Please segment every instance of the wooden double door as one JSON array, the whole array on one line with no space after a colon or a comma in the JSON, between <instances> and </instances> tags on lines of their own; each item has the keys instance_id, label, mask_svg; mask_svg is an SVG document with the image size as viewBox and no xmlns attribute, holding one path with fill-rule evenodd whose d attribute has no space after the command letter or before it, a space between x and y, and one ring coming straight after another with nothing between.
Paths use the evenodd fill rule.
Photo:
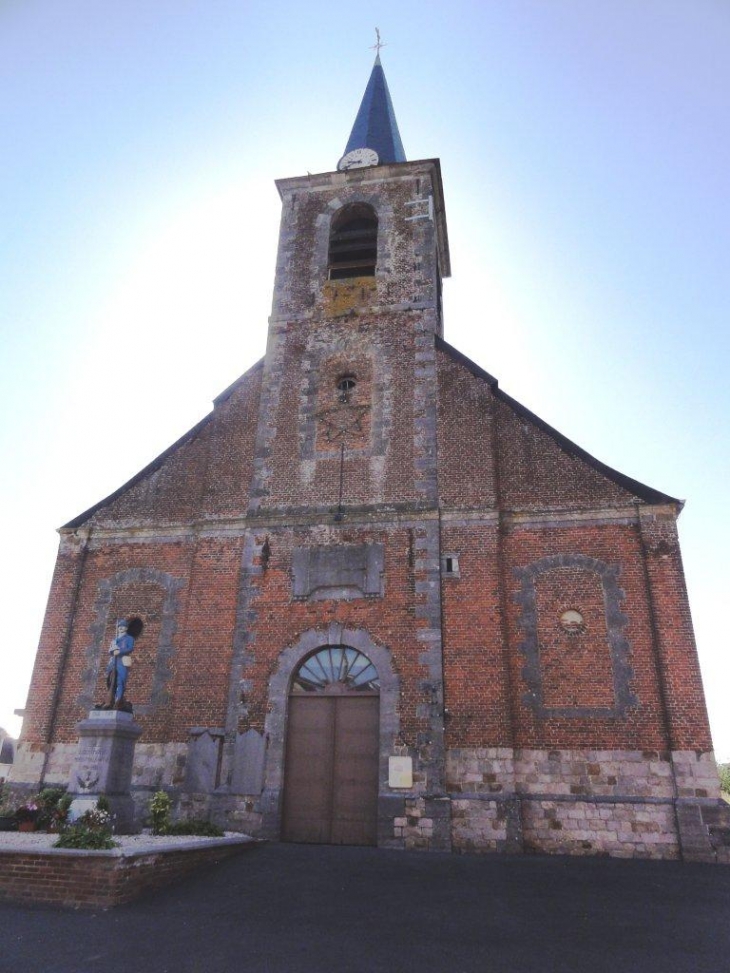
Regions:
<instances>
[{"instance_id":1,"label":"wooden double door","mask_svg":"<svg viewBox=\"0 0 730 973\"><path fill-rule=\"evenodd\" d=\"M367 693L331 695L318 694L291 695L289 700L282 837L284 841L357 845L375 845L377 838L378 757L379 751L379 695Z\"/></svg>"}]
</instances>

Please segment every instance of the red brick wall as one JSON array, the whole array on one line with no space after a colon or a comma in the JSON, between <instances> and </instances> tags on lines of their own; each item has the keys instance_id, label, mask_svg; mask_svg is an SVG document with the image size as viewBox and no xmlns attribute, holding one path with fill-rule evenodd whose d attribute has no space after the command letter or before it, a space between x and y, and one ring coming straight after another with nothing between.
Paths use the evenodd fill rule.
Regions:
<instances>
[{"instance_id":1,"label":"red brick wall","mask_svg":"<svg viewBox=\"0 0 730 973\"><path fill-rule=\"evenodd\" d=\"M672 511L644 520L648 552L646 562L637 519L638 500L626 489L561 447L549 434L494 395L486 379L471 374L464 365L440 353L439 484L443 504L467 509L480 494L487 514L493 508L494 524L446 521L442 533L442 551L459 556L460 577L442 581L448 746L582 747L636 749L694 748L707 751L711 746ZM515 602L520 586L514 572L547 557L563 554L585 555L617 568L632 675L629 686L637 701L621 718L566 716L538 717L524 699L530 688L525 681L519 606ZM559 708L610 707L614 699L612 662L608 650L603 595L596 575L572 567L547 573L536 584L544 706ZM586 615L586 632L569 637L557 623L561 611L580 606ZM596 518L571 523L556 512L593 509ZM504 605L509 667L505 674L500 605ZM531 510L549 523L530 525Z\"/></svg>"},{"instance_id":2,"label":"red brick wall","mask_svg":"<svg viewBox=\"0 0 730 973\"><path fill-rule=\"evenodd\" d=\"M540 646L544 706L551 708L613 708L616 704L604 593L600 577L593 571L574 566L554 569L537 580L537 634ZM566 630L561 623L562 614L569 611L577 612L583 619L583 624L574 631Z\"/></svg>"},{"instance_id":3,"label":"red brick wall","mask_svg":"<svg viewBox=\"0 0 730 973\"><path fill-rule=\"evenodd\" d=\"M131 901L144 892L176 882L197 868L219 862L257 846L253 842L246 844L217 845L191 850L179 850L123 856L117 854L69 851L44 853L0 851L0 901L30 904L44 904L86 908L99 907L105 908Z\"/></svg>"},{"instance_id":4,"label":"red brick wall","mask_svg":"<svg viewBox=\"0 0 730 973\"><path fill-rule=\"evenodd\" d=\"M245 677L252 680L254 686L248 696L249 722L240 729L251 726L262 732L268 705L268 683L284 648L297 641L302 632L335 623L351 628L363 628L376 641L392 650L394 667L399 676L404 694L401 709L401 723L405 739L414 744L417 731L427 729L427 720L417 715L417 706L426 698L418 684L427 677L427 670L418 660L423 647L416 637L421 622L415 616L415 607L422 599L415 592L411 530L400 528L388 532L351 528L344 528L324 537L321 531L283 529L268 532L271 554L267 571L258 579L251 605L255 618L250 627L252 663L246 667ZM385 550L386 598L361 598L354 600L291 601L291 553L294 548L315 542L326 543L335 539L344 544L383 543Z\"/></svg>"},{"instance_id":5,"label":"red brick wall","mask_svg":"<svg viewBox=\"0 0 730 973\"><path fill-rule=\"evenodd\" d=\"M55 718L54 702L59 681L70 654L71 624L76 606L86 556L82 545L75 541L66 541L61 544L55 568L26 706L26 713L23 725L22 740L34 746L44 745L48 742L53 731Z\"/></svg>"},{"instance_id":6,"label":"red brick wall","mask_svg":"<svg viewBox=\"0 0 730 973\"><path fill-rule=\"evenodd\" d=\"M95 701L101 703L105 699L104 668L116 617L134 613L143 619L145 628L135 647L128 685L128 697L139 708L149 704L160 639L161 605L164 593L158 584L131 584L115 589L98 654L89 653L94 644L92 633L98 614L97 599L100 584L118 573L136 568L155 569L183 582L177 594L178 612L162 700L148 713L138 708L135 715L143 728L145 742L187 741L190 725L221 726L225 721L242 545L240 537L174 543L114 544L91 550L87 556L68 656L61 678L60 695L54 740L73 743L78 737L76 726L89 709L80 699L86 691L86 674L96 666ZM45 626L30 698L31 705L41 710L58 677L55 668L42 660L53 660L59 646L54 626ZM35 727L35 722L28 720L26 726Z\"/></svg>"},{"instance_id":7,"label":"red brick wall","mask_svg":"<svg viewBox=\"0 0 730 973\"><path fill-rule=\"evenodd\" d=\"M495 527L446 527L442 532L444 549L459 554L460 578L442 580L447 720L447 745L451 747L518 746L540 748L666 749L669 745L655 659L642 559L635 528L614 526L515 530L507 536L504 572L509 668L506 672L500 616L500 571ZM520 626L520 607L514 600L521 586L512 569L527 566L550 554L585 554L620 566L619 584L626 594L622 607L628 620L624 632L630 644L633 675L630 687L639 702L622 719L572 716L539 718L524 699L530 688L524 678L525 657L519 649L525 635ZM602 600L594 575L562 570L545 575L538 583L538 630L547 671L543 681L546 706L610 706L613 702L613 685ZM586 632L576 637L563 634L556 622L563 608L580 607L587 620ZM576 640L565 649L555 656L555 647ZM558 673L550 670L557 658Z\"/></svg>"},{"instance_id":8,"label":"red brick wall","mask_svg":"<svg viewBox=\"0 0 730 973\"><path fill-rule=\"evenodd\" d=\"M504 510L535 510L599 508L611 505L631 505L635 499L633 495L579 458L569 454L543 430L510 409L505 402L495 399L494 406L498 430L498 459L500 471L500 493L501 505Z\"/></svg>"},{"instance_id":9,"label":"red brick wall","mask_svg":"<svg viewBox=\"0 0 730 973\"><path fill-rule=\"evenodd\" d=\"M211 441L207 470L207 481L201 513L213 517L240 517L247 509L252 471L263 367L262 361L236 382L228 397L216 407L216 418L214 434Z\"/></svg>"},{"instance_id":10,"label":"red brick wall","mask_svg":"<svg viewBox=\"0 0 730 973\"><path fill-rule=\"evenodd\" d=\"M652 592L658 659L665 703L670 723L670 737L672 749L705 751L712 750L712 744L681 558L674 519L665 513L646 512L641 521L641 532L645 551L647 580Z\"/></svg>"},{"instance_id":11,"label":"red brick wall","mask_svg":"<svg viewBox=\"0 0 730 973\"><path fill-rule=\"evenodd\" d=\"M458 554L460 577L442 579L442 605L444 625L445 704L449 714L446 723L446 747L473 746L512 746L509 685L502 626L498 536L496 525L482 524L456 527L445 524L442 529L442 547L445 552Z\"/></svg>"},{"instance_id":12,"label":"red brick wall","mask_svg":"<svg viewBox=\"0 0 730 973\"><path fill-rule=\"evenodd\" d=\"M191 581L184 615L181 619L178 636L180 649L173 661L174 678L169 691L173 704L172 724L174 739L186 740L190 726L224 726L228 696L242 546L241 538L205 539L199 542L191 566Z\"/></svg>"},{"instance_id":13,"label":"red brick wall","mask_svg":"<svg viewBox=\"0 0 730 973\"><path fill-rule=\"evenodd\" d=\"M668 747L663 709L658 683L641 550L636 528L613 523L608 525L585 525L516 529L510 532L506 540L507 617L511 651L511 671L517 727L516 742L518 746L553 748L586 747L600 749L663 749ZM623 633L630 645L630 664L634 674L630 687L638 702L623 718L613 718L564 716L538 719L523 697L528 690L523 673L525 658L519 650L524 635L519 623L520 608L514 599L520 587L512 569L527 566L546 556L556 554L582 554L619 567L619 585L625 595L621 608L627 620ZM543 599L543 608L554 611L556 603L582 608L589 612L591 625L581 640L581 652L569 652L570 667L562 675L568 682L582 685L582 697L606 694L606 632L599 620L601 612L593 597L587 602L577 602L583 579L575 579L569 574L558 572L545 577L549 607ZM592 653L599 663L594 667L589 660ZM553 621L552 616L542 627L542 633Z\"/></svg>"},{"instance_id":14,"label":"red brick wall","mask_svg":"<svg viewBox=\"0 0 730 973\"><path fill-rule=\"evenodd\" d=\"M710 741L675 532L670 519L644 522L649 564L647 573L639 530L632 523L512 525L501 540L495 524L443 523L442 551L459 554L461 577L442 584L448 746L606 747L648 749L709 749ZM190 725L225 725L242 544L238 537L175 542L112 544L87 554L67 662L64 666L55 740L73 742L85 708L80 704L99 582L131 567L154 568L183 581L166 703L140 718L147 742L186 741ZM633 674L631 689L639 703L620 719L564 717L538 718L524 700L526 691L515 570L560 553L587 555L618 567ZM424 671L418 663L411 539L407 529L384 532L349 529L338 534L343 541L384 540L387 550L385 600L291 603L290 553L293 545L322 542L316 532L268 531L273 555L252 603L255 667L245 675L256 682L250 704L251 725L263 729L268 679L280 651L303 631L331 620L362 627L393 651L395 666L405 674L404 725L412 737L421 724L414 716ZM613 691L598 589L592 579L564 570L542 580L538 586L540 636L546 655L556 651L555 667L543 681L547 705L608 705ZM476 482L494 483L487 419L484 382L451 364L447 366L450 410L463 406L467 419L458 423L445 408L439 429L442 460L439 478L453 505L467 505ZM80 554L61 551L29 701L28 731L40 742L45 734ZM103 699L102 670L116 615L140 613L146 624L130 679L130 698L141 705L149 700L154 656L157 647L161 593L154 584L120 587L107 616L96 693ZM390 447L396 456L401 442L401 463L391 463L394 492L401 497L412 472L402 456L411 427L403 419ZM558 609L581 606L590 613L586 635L568 637L555 626ZM293 502L308 499L282 465L280 498ZM513 496L514 463L498 476L501 493ZM347 491L366 490L367 473L360 482L351 474L356 464L348 459ZM318 475L330 479L330 498L336 501L336 463ZM281 431L280 449L288 436L293 463L297 427ZM232 420L225 434L240 443L247 438ZM659 682L653 625L661 652L663 684ZM569 503L576 484L570 481L563 495ZM672 722L671 741L667 735L665 708ZM225 453L222 438L217 447L220 463ZM648 580L655 600L653 612L648 597ZM561 458L573 470L580 462ZM487 505L490 486L480 502ZM195 461L189 475L200 471Z\"/></svg>"},{"instance_id":15,"label":"red brick wall","mask_svg":"<svg viewBox=\"0 0 730 973\"><path fill-rule=\"evenodd\" d=\"M493 435L493 396L486 382L475 376L442 352L438 356L439 409L438 418L439 490L442 503L445 507L470 508L494 508L496 504L496 486L494 478Z\"/></svg>"}]
</instances>

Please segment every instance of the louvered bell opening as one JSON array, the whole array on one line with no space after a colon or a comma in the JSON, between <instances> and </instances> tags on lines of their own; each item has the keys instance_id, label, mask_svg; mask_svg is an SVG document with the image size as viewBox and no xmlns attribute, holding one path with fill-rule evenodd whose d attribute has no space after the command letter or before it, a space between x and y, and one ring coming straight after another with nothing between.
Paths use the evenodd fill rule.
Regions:
<instances>
[{"instance_id":1,"label":"louvered bell opening","mask_svg":"<svg viewBox=\"0 0 730 973\"><path fill-rule=\"evenodd\" d=\"M374 276L377 259L377 219L370 216L357 216L343 222L333 230L330 240L329 259L329 280L366 276Z\"/></svg>"}]
</instances>

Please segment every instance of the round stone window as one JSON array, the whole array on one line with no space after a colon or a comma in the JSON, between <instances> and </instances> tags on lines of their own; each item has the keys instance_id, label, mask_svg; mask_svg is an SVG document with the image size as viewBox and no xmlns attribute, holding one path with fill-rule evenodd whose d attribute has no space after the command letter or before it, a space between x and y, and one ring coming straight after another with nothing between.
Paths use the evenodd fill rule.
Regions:
<instances>
[{"instance_id":1,"label":"round stone window","mask_svg":"<svg viewBox=\"0 0 730 973\"><path fill-rule=\"evenodd\" d=\"M356 377L352 374L347 374L343 375L337 380L336 387L340 401L345 402L349 402L354 389L356 385Z\"/></svg>"},{"instance_id":2,"label":"round stone window","mask_svg":"<svg viewBox=\"0 0 730 973\"><path fill-rule=\"evenodd\" d=\"M569 634L575 634L585 631L585 625L584 618L581 612L575 609L568 609L561 614L559 619L561 627Z\"/></svg>"}]
</instances>

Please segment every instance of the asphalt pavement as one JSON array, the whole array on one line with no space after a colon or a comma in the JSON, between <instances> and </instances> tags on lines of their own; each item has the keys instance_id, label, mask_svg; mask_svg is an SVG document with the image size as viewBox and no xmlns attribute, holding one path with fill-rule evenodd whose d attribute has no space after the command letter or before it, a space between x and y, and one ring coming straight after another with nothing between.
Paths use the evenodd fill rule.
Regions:
<instances>
[{"instance_id":1,"label":"asphalt pavement","mask_svg":"<svg viewBox=\"0 0 730 973\"><path fill-rule=\"evenodd\" d=\"M536 856L467 856L343 847L267 844L187 878L177 886L151 893L131 904L106 911L76 911L47 907L0 906L0 973L289 973L610 973L725 973L730 970L730 867L678 863Z\"/></svg>"}]
</instances>

